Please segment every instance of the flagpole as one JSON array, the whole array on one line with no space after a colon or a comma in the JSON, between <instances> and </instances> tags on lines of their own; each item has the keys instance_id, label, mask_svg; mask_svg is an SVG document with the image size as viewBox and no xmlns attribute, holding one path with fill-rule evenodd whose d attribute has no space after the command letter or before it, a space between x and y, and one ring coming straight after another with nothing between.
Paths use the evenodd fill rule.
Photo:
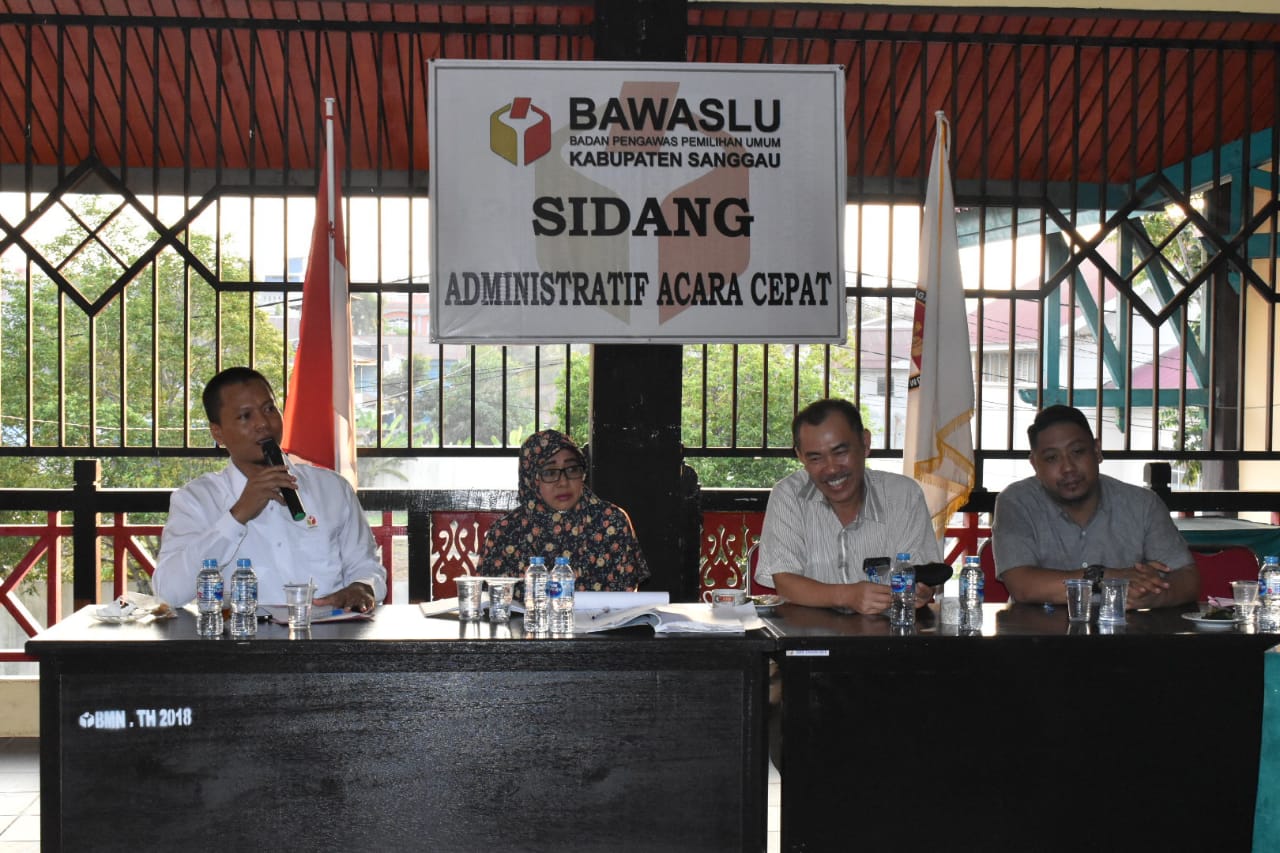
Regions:
<instances>
[{"instance_id":1,"label":"flagpole","mask_svg":"<svg viewBox=\"0 0 1280 853\"><path fill-rule=\"evenodd\" d=\"M332 353L334 392L336 396L337 383L344 380L342 374L350 369L350 328L348 294L345 278L345 271L341 271L343 282L340 293L334 290L340 274L337 257L338 251L337 219L339 215L334 137L335 113L335 98L325 98L326 180L327 232L330 331L334 336ZM349 433L354 430L354 424L348 421L349 409L345 407L342 411L335 413L333 435L335 468L355 484L355 462L349 440ZM340 338L346 345L340 349L336 344Z\"/></svg>"},{"instance_id":2,"label":"flagpole","mask_svg":"<svg viewBox=\"0 0 1280 853\"><path fill-rule=\"evenodd\" d=\"M326 180L330 317L330 332L332 336L334 403L341 408L334 414L334 467L355 486L357 481L357 467L355 446L354 391L352 380L352 335L350 315L350 298L347 278L345 246L338 244L342 239L339 229L342 215L336 164L335 127L335 98L326 98L326 169Z\"/></svg>"},{"instance_id":3,"label":"flagpole","mask_svg":"<svg viewBox=\"0 0 1280 853\"><path fill-rule=\"evenodd\" d=\"M325 98L325 105L326 197L327 200L328 258L329 281L333 283L336 272L335 241L335 195L334 120L335 98Z\"/></svg>"}]
</instances>

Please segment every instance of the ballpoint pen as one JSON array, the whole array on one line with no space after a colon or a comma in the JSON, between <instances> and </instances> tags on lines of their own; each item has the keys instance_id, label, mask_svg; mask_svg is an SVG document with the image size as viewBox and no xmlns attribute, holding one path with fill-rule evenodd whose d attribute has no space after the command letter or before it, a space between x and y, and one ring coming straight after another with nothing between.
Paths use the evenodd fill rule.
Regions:
<instances>
[{"instance_id":1,"label":"ballpoint pen","mask_svg":"<svg viewBox=\"0 0 1280 853\"><path fill-rule=\"evenodd\" d=\"M590 618L594 620L601 616L605 615L611 612L611 608L605 607L597 612L592 614Z\"/></svg>"}]
</instances>

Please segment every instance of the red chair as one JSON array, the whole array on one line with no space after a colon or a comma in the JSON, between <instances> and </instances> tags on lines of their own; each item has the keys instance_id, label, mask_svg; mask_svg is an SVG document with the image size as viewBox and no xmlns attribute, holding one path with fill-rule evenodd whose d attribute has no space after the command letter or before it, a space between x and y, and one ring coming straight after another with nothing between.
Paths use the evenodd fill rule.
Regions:
<instances>
[{"instance_id":1,"label":"red chair","mask_svg":"<svg viewBox=\"0 0 1280 853\"><path fill-rule=\"evenodd\" d=\"M453 579L460 575L476 575L478 556L489 527L503 516L504 512L464 510L455 511L441 510L431 513L431 546L429 560L432 582L432 600L457 596L457 591Z\"/></svg>"},{"instance_id":2,"label":"red chair","mask_svg":"<svg viewBox=\"0 0 1280 853\"><path fill-rule=\"evenodd\" d=\"M699 558L699 593L704 596L712 589L726 587L748 589L751 595L774 592L771 588L764 587L754 582L755 557L763 519L763 512L707 512L703 514Z\"/></svg>"},{"instance_id":3,"label":"red chair","mask_svg":"<svg viewBox=\"0 0 1280 853\"><path fill-rule=\"evenodd\" d=\"M984 577L984 601L992 603L1007 602L1009 598L1007 587L997 579L993 552L991 540L989 539L980 547L979 556Z\"/></svg>"},{"instance_id":4,"label":"red chair","mask_svg":"<svg viewBox=\"0 0 1280 853\"><path fill-rule=\"evenodd\" d=\"M760 544L758 539L749 548L747 554L747 563L750 581L750 595L776 594L776 589L758 582L755 578L755 572Z\"/></svg>"},{"instance_id":5,"label":"red chair","mask_svg":"<svg viewBox=\"0 0 1280 853\"><path fill-rule=\"evenodd\" d=\"M1201 600L1210 596L1230 599L1233 595L1230 584L1231 580L1248 580L1257 579L1259 572L1259 563L1257 557L1251 549L1242 545L1229 545L1216 550L1209 550L1209 546L1200 546L1206 550L1192 547L1191 551L1201 576Z\"/></svg>"}]
</instances>

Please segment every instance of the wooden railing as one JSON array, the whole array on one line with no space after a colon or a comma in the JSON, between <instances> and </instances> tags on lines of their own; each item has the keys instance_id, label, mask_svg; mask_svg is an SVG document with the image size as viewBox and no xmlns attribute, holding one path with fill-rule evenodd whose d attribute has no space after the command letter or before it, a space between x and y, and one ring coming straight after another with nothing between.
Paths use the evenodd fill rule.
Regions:
<instances>
[{"instance_id":1,"label":"wooden railing","mask_svg":"<svg viewBox=\"0 0 1280 853\"><path fill-rule=\"evenodd\" d=\"M41 630L40 620L17 598L17 588L43 566L46 601L44 625L58 622L66 604L63 594L64 552L70 553L72 593L75 609L100 600L105 553L110 555L113 596L125 592L130 569L150 575L156 567L149 538L158 537L163 529L159 523L130 523L129 515L167 513L171 489L104 489L99 486L99 462L80 459L75 463L72 489L0 489L0 512L44 512L44 523L0 525L0 536L31 539L31 545L0 583L0 605L30 637ZM396 546L403 540L409 601L420 601L450 594L453 576L474 569L474 555L493 512L514 508L514 490L372 490L359 493L388 575L388 602L393 600ZM768 496L768 489L705 489L700 492L701 535L699 547L698 588L745 585L748 550L758 539ZM1170 492L1157 467L1151 485L1175 513L1265 511L1279 524L1280 494L1272 492ZM997 494L977 489L947 532L946 562L953 564L965 555L977 555L990 534L990 519ZM30 661L20 649L0 649L0 661Z\"/></svg>"}]
</instances>

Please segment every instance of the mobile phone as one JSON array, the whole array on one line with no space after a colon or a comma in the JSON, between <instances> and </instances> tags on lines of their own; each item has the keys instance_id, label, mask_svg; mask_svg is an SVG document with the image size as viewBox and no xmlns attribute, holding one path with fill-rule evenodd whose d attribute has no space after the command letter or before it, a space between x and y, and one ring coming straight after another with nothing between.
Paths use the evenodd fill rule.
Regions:
<instances>
[{"instance_id":1,"label":"mobile phone","mask_svg":"<svg viewBox=\"0 0 1280 853\"><path fill-rule=\"evenodd\" d=\"M864 559L862 568L868 579L873 582L888 585L889 583L889 571L891 564L891 557L883 556L885 557L869 557Z\"/></svg>"}]
</instances>

